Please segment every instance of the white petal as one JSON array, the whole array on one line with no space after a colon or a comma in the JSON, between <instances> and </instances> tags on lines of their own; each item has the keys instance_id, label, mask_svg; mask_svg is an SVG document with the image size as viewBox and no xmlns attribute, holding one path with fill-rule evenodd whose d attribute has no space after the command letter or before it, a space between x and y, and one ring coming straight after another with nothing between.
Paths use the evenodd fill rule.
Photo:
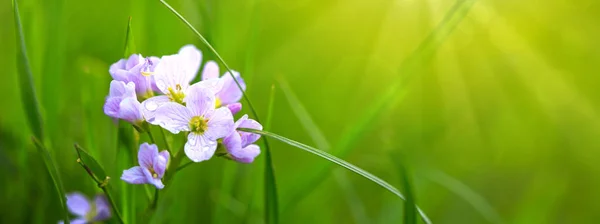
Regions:
<instances>
[{"instance_id":1,"label":"white petal","mask_svg":"<svg viewBox=\"0 0 600 224\"><path fill-rule=\"evenodd\" d=\"M156 112L157 111L159 107L168 102L171 102L168 96L162 95L158 96L152 97L143 101L141 105L143 117L151 124L155 125L159 124L154 120Z\"/></svg>"},{"instance_id":2,"label":"white petal","mask_svg":"<svg viewBox=\"0 0 600 224\"><path fill-rule=\"evenodd\" d=\"M185 92L189 85L188 76L197 72L198 71L190 71L190 67L188 64L187 60L182 59L180 55L171 55L167 56L163 56L158 64L155 69L154 73L154 77L157 88L162 92L166 94L169 93L169 87L174 91L181 91Z\"/></svg>"},{"instance_id":3,"label":"white petal","mask_svg":"<svg viewBox=\"0 0 600 224\"><path fill-rule=\"evenodd\" d=\"M189 68L185 69L190 72L186 74L187 76L187 81L190 82L195 78L197 73L198 73L202 59L202 55L201 51L196 48L195 46L190 44L191 45L186 45L181 48L178 53L179 56L181 56L181 61L185 61L185 65Z\"/></svg>"},{"instance_id":4,"label":"white petal","mask_svg":"<svg viewBox=\"0 0 600 224\"><path fill-rule=\"evenodd\" d=\"M233 130L234 124L233 117L230 110L226 107L222 107L215 110L208 118L207 129L205 132L205 134L209 139L214 140L228 136Z\"/></svg>"},{"instance_id":5,"label":"white petal","mask_svg":"<svg viewBox=\"0 0 600 224\"><path fill-rule=\"evenodd\" d=\"M202 135L198 135L194 133L190 133L188 136L188 140L184 148L185 152L189 159L195 162L199 162L204 161L209 159L213 156L215 151L217 147L217 142L209 139Z\"/></svg>"},{"instance_id":6,"label":"white petal","mask_svg":"<svg viewBox=\"0 0 600 224\"><path fill-rule=\"evenodd\" d=\"M192 116L189 110L185 107L177 103L169 102L159 107L155 115L154 122L166 129L175 134L179 133L181 131L190 131L189 122Z\"/></svg>"}]
</instances>

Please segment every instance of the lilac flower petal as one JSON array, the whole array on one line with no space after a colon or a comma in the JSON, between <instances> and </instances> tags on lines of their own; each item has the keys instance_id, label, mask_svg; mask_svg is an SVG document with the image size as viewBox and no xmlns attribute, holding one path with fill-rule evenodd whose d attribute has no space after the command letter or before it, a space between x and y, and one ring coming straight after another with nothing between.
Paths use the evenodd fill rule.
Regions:
<instances>
[{"instance_id":1,"label":"lilac flower petal","mask_svg":"<svg viewBox=\"0 0 600 224\"><path fill-rule=\"evenodd\" d=\"M217 93L221 90L223 86L223 82L221 79L217 78L215 79L210 79L201 81L192 85L189 89L190 89L195 86L201 86L204 88L210 89L213 93Z\"/></svg>"},{"instance_id":2,"label":"lilac flower petal","mask_svg":"<svg viewBox=\"0 0 600 224\"><path fill-rule=\"evenodd\" d=\"M190 131L189 122L191 120L192 116L191 112L185 107L177 103L169 102L163 104L156 112L154 120L155 123L175 134L179 133L181 131Z\"/></svg>"},{"instance_id":3,"label":"lilac flower petal","mask_svg":"<svg viewBox=\"0 0 600 224\"><path fill-rule=\"evenodd\" d=\"M143 169L143 172L146 179L146 182L144 183L148 183L153 185L157 188L159 189L163 189L164 188L164 184L162 182L160 178L155 178L151 172L147 169Z\"/></svg>"},{"instance_id":4,"label":"lilac flower petal","mask_svg":"<svg viewBox=\"0 0 600 224\"><path fill-rule=\"evenodd\" d=\"M189 159L195 162L199 162L210 159L214 154L217 147L217 143L216 140L211 140L202 135L198 135L194 133L190 133L188 136L188 140L185 145L184 150Z\"/></svg>"},{"instance_id":5,"label":"lilac flower petal","mask_svg":"<svg viewBox=\"0 0 600 224\"><path fill-rule=\"evenodd\" d=\"M214 61L211 60L206 62L203 69L202 74L201 80L218 79L220 74L219 73L219 68L218 64Z\"/></svg>"},{"instance_id":6,"label":"lilac flower petal","mask_svg":"<svg viewBox=\"0 0 600 224\"><path fill-rule=\"evenodd\" d=\"M225 105L237 102L243 97L243 93L238 87L234 80L231 76L229 72L226 72L221 78L223 81L223 87L217 96L221 101L223 105ZM244 91L246 87L244 80L240 76L239 72L232 71Z\"/></svg>"},{"instance_id":7,"label":"lilac flower petal","mask_svg":"<svg viewBox=\"0 0 600 224\"><path fill-rule=\"evenodd\" d=\"M144 168L143 168L139 166L135 166L127 170L124 170L121 179L126 182L132 184L143 184L147 183L147 179L144 173Z\"/></svg>"},{"instance_id":8,"label":"lilac flower petal","mask_svg":"<svg viewBox=\"0 0 600 224\"><path fill-rule=\"evenodd\" d=\"M71 193L66 196L67 198L67 207L70 212L75 215L83 217L84 216L90 211L91 207L88 200L85 196L80 193Z\"/></svg>"},{"instance_id":9,"label":"lilac flower petal","mask_svg":"<svg viewBox=\"0 0 600 224\"><path fill-rule=\"evenodd\" d=\"M127 82L113 80L110 84L109 96L112 97L134 97L136 96L135 91L135 83L131 82Z\"/></svg>"},{"instance_id":10,"label":"lilac flower petal","mask_svg":"<svg viewBox=\"0 0 600 224\"><path fill-rule=\"evenodd\" d=\"M234 103L226 105L229 110L230 110L232 114L237 114L242 108L242 104L240 103Z\"/></svg>"},{"instance_id":11,"label":"lilac flower petal","mask_svg":"<svg viewBox=\"0 0 600 224\"><path fill-rule=\"evenodd\" d=\"M179 91L185 92L189 86L189 81L188 77L194 75L198 71L190 71L187 61L182 59L179 55L171 55L167 56L164 56L160 59L160 63L156 67L154 73L154 77L157 88L163 93L168 95L170 87L172 91Z\"/></svg>"},{"instance_id":12,"label":"lilac flower petal","mask_svg":"<svg viewBox=\"0 0 600 224\"><path fill-rule=\"evenodd\" d=\"M172 102L171 101L168 96L164 95L159 95L161 96L157 96L149 98L145 100L141 103L141 107L143 116L149 123L154 125L158 125L154 118L155 118L157 109L165 103L170 102Z\"/></svg>"},{"instance_id":13,"label":"lilac flower petal","mask_svg":"<svg viewBox=\"0 0 600 224\"><path fill-rule=\"evenodd\" d=\"M228 136L223 139L222 143L229 154L233 154L235 152L241 150L241 138L238 132L232 131Z\"/></svg>"},{"instance_id":14,"label":"lilac flower petal","mask_svg":"<svg viewBox=\"0 0 600 224\"><path fill-rule=\"evenodd\" d=\"M120 60L112 64L109 69L109 72L114 80L126 80L127 78L127 73L129 73L125 70L125 65L127 61L124 59L120 59Z\"/></svg>"},{"instance_id":15,"label":"lilac flower petal","mask_svg":"<svg viewBox=\"0 0 600 224\"><path fill-rule=\"evenodd\" d=\"M234 127L233 117L230 110L227 108L221 107L212 112L208 118L209 119L207 123L207 129L204 133L208 139L217 141L216 140L227 136L234 131L233 127Z\"/></svg>"},{"instance_id":16,"label":"lilac flower petal","mask_svg":"<svg viewBox=\"0 0 600 224\"><path fill-rule=\"evenodd\" d=\"M189 90L184 100L188 109L190 110L192 116L204 116L207 112L212 111L215 107L215 96L213 92L206 88L204 88L200 85L193 85Z\"/></svg>"},{"instance_id":17,"label":"lilac flower petal","mask_svg":"<svg viewBox=\"0 0 600 224\"><path fill-rule=\"evenodd\" d=\"M132 123L135 123L143 120L142 112L141 109L141 105L137 100L136 98L129 97L122 100L119 105L119 114L118 118L125 120Z\"/></svg>"},{"instance_id":18,"label":"lilac flower petal","mask_svg":"<svg viewBox=\"0 0 600 224\"><path fill-rule=\"evenodd\" d=\"M138 162L141 167L146 168L152 168L155 160L158 155L158 147L154 144L143 143L142 145L141 143L138 153Z\"/></svg>"},{"instance_id":19,"label":"lilac flower petal","mask_svg":"<svg viewBox=\"0 0 600 224\"><path fill-rule=\"evenodd\" d=\"M73 224L86 224L87 222L88 221L84 218L78 218L70 220L70 223ZM57 223L61 224L64 224L64 221L62 220Z\"/></svg>"},{"instance_id":20,"label":"lilac flower petal","mask_svg":"<svg viewBox=\"0 0 600 224\"><path fill-rule=\"evenodd\" d=\"M202 55L201 51L196 48L195 46L190 44L191 45L186 45L181 48L178 53L178 55L182 58L180 59L186 62L187 69L186 67L186 70L190 72L188 73L187 74L187 81L190 82L195 78L199 70L202 59Z\"/></svg>"},{"instance_id":21,"label":"lilac flower petal","mask_svg":"<svg viewBox=\"0 0 600 224\"><path fill-rule=\"evenodd\" d=\"M230 152L230 153L234 160L235 160L242 163L252 163L256 157L260 154L260 149L258 145L252 144L246 147L241 149L234 152Z\"/></svg>"},{"instance_id":22,"label":"lilac flower petal","mask_svg":"<svg viewBox=\"0 0 600 224\"><path fill-rule=\"evenodd\" d=\"M142 55L138 54L132 54L127 60L124 69L126 70L130 70L139 65L144 62L143 61L144 59Z\"/></svg>"},{"instance_id":23,"label":"lilac flower petal","mask_svg":"<svg viewBox=\"0 0 600 224\"><path fill-rule=\"evenodd\" d=\"M261 124L256 121L251 119L247 119L247 115L245 115L236 122L236 129L239 128L247 128L251 129L262 130L263 128ZM242 142L242 147L245 147L255 142L260 138L259 134L250 133L246 132L239 132L241 136Z\"/></svg>"},{"instance_id":24,"label":"lilac flower petal","mask_svg":"<svg viewBox=\"0 0 600 224\"><path fill-rule=\"evenodd\" d=\"M111 208L106 196L102 195L98 195L95 197L96 211L96 215L93 219L93 221L101 221L109 219L111 216Z\"/></svg>"},{"instance_id":25,"label":"lilac flower petal","mask_svg":"<svg viewBox=\"0 0 600 224\"><path fill-rule=\"evenodd\" d=\"M122 100L122 98L120 97L108 97L106 100L106 101L103 108L105 114L110 117L117 118L119 117L119 112L120 106L119 106Z\"/></svg>"},{"instance_id":26,"label":"lilac flower petal","mask_svg":"<svg viewBox=\"0 0 600 224\"><path fill-rule=\"evenodd\" d=\"M162 150L154 159L153 164L153 168L159 179L162 178L165 172L167 166L168 160L170 157L169 152L165 150Z\"/></svg>"}]
</instances>

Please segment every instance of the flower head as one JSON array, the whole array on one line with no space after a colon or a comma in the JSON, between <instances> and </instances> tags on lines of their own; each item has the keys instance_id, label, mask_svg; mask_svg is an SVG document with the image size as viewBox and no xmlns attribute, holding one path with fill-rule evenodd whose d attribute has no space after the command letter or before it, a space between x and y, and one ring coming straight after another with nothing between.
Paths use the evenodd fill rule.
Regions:
<instances>
[{"instance_id":1,"label":"flower head","mask_svg":"<svg viewBox=\"0 0 600 224\"><path fill-rule=\"evenodd\" d=\"M109 116L116 119L122 119L127 121L135 125L139 125L144 119L142 115L141 106L139 102L136 97L135 88L135 83L131 82L127 83L120 81L113 80L110 84L110 88L109 95L106 99L104 106L104 113Z\"/></svg>"},{"instance_id":2,"label":"flower head","mask_svg":"<svg viewBox=\"0 0 600 224\"><path fill-rule=\"evenodd\" d=\"M164 175L167 165L168 161L170 157L169 152L165 150L159 152L157 146L153 144L144 143L140 145L138 153L138 160L139 166L136 166L124 171L121 177L121 179L131 184L153 184L156 188L161 189L165 187L161 180Z\"/></svg>"},{"instance_id":3,"label":"flower head","mask_svg":"<svg viewBox=\"0 0 600 224\"><path fill-rule=\"evenodd\" d=\"M239 131L236 130L223 139L223 144L228 153L230 158L236 161L244 163L249 163L253 162L254 158L260 154L260 148L256 145L251 143L256 142L261 136L257 134ZM234 125L234 129L241 128L247 128L259 130L262 130L262 125L254 120L248 119L248 115L245 115L236 121Z\"/></svg>"},{"instance_id":4,"label":"flower head","mask_svg":"<svg viewBox=\"0 0 600 224\"><path fill-rule=\"evenodd\" d=\"M216 107L226 106L230 109L233 114L238 113L241 109L241 105L239 102L243 95L243 91L246 87L245 81L241 78L240 73L236 71L232 71L235 81L232 77L228 71L223 76L219 77L219 68L216 62L212 61L208 61L205 65L202 72L202 81L219 80L222 86L216 92ZM236 79L242 88L241 91L235 82Z\"/></svg>"},{"instance_id":5,"label":"flower head","mask_svg":"<svg viewBox=\"0 0 600 224\"><path fill-rule=\"evenodd\" d=\"M158 57L149 57L145 58L139 54L133 54L127 59L122 59L110 66L109 72L114 80L121 81L126 83L131 82L135 83L135 91L139 97L145 98L152 95L152 91L157 89L152 74L159 61Z\"/></svg>"},{"instance_id":6,"label":"flower head","mask_svg":"<svg viewBox=\"0 0 600 224\"><path fill-rule=\"evenodd\" d=\"M194 45L186 45L179 50L178 54L163 56L154 71L154 77L158 91L164 94L147 99L142 104L143 112L149 123L157 125L154 119L156 111L163 103L172 102L183 104L183 101L190 87L190 82L195 78L200 66L202 54ZM216 82L202 82L193 85L214 86L215 90L221 86Z\"/></svg>"},{"instance_id":7,"label":"flower head","mask_svg":"<svg viewBox=\"0 0 600 224\"><path fill-rule=\"evenodd\" d=\"M177 103L169 102L164 104L156 110L155 123L175 134L184 131L189 131L188 140L184 148L186 154L193 162L198 162L210 159L213 155L217 147L217 140L230 134L233 130L234 123L232 113L226 108L219 108L215 109L215 95L212 90L201 85L193 85L189 90L184 99L186 107Z\"/></svg>"},{"instance_id":8,"label":"flower head","mask_svg":"<svg viewBox=\"0 0 600 224\"><path fill-rule=\"evenodd\" d=\"M96 222L107 220L111 217L111 212L109 203L104 195L97 195L92 203L83 195L80 193L75 192L67 195L67 207L69 211L73 214L77 216L77 218L70 221L70 223L79 224L91 223ZM62 221L58 223L63 223Z\"/></svg>"}]
</instances>

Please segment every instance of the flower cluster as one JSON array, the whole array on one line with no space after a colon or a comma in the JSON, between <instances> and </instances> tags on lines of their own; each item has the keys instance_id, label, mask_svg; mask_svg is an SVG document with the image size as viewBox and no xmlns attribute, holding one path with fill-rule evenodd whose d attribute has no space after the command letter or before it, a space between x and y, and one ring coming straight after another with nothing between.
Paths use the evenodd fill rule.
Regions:
<instances>
[{"instance_id":1,"label":"flower cluster","mask_svg":"<svg viewBox=\"0 0 600 224\"><path fill-rule=\"evenodd\" d=\"M80 224L100 222L109 219L111 216L111 209L109 203L104 195L97 195L93 202L89 201L83 194L75 192L66 195L67 199L67 207L69 211L73 214L77 216L77 218L69 221L71 223L76 224ZM62 220L58 223L64 223Z\"/></svg>"},{"instance_id":2,"label":"flower cluster","mask_svg":"<svg viewBox=\"0 0 600 224\"><path fill-rule=\"evenodd\" d=\"M206 62L202 70L201 81L193 83L200 69L202 61L202 53L194 45L186 45L180 49L178 53L161 57L144 57L138 54L131 55L128 59L122 59L112 65L109 71L114 80L110 83L110 90L104 106L104 113L116 120L120 119L129 122L141 132L149 131L149 125L157 125L175 134L182 132L187 133L187 141L184 146L184 152L191 161L198 162L210 159L218 148L225 149L217 154L242 163L251 163L260 153L259 147L253 144L261 135L236 131L237 127L263 129L260 124L244 115L234 123L234 115L242 109L241 99L246 86L239 73L235 71L227 72L220 76L219 66L213 61ZM158 152L158 146L145 143L140 146L138 157L139 165L123 172L121 179L133 184L152 184L161 190L164 186L161 180L165 172L170 155L167 151Z\"/></svg>"}]
</instances>

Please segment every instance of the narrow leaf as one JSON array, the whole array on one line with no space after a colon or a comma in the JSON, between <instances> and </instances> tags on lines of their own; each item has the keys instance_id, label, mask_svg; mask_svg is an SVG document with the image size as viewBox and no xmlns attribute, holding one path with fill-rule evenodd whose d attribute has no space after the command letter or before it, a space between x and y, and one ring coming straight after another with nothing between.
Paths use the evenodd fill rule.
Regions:
<instances>
[{"instance_id":1,"label":"narrow leaf","mask_svg":"<svg viewBox=\"0 0 600 224\"><path fill-rule=\"evenodd\" d=\"M83 163L84 164L89 167L98 180L104 180L106 177L106 173L105 171L99 163L87 152L80 146L78 144L74 144L78 157Z\"/></svg>"},{"instance_id":2,"label":"narrow leaf","mask_svg":"<svg viewBox=\"0 0 600 224\"><path fill-rule=\"evenodd\" d=\"M54 162L49 152L40 141L40 140L35 137L32 137L32 140L36 147L38 151L42 156L47 169L52 179L56 190L59 197L59 200L63 209L63 216L65 223L69 224L69 214L66 205L66 196L63 185Z\"/></svg>"},{"instance_id":3,"label":"narrow leaf","mask_svg":"<svg viewBox=\"0 0 600 224\"><path fill-rule=\"evenodd\" d=\"M124 53L124 57L127 58L131 55L137 52L136 51L134 40L133 32L131 26L132 18L130 15L128 22L126 33Z\"/></svg>"},{"instance_id":4,"label":"narrow leaf","mask_svg":"<svg viewBox=\"0 0 600 224\"><path fill-rule=\"evenodd\" d=\"M401 171L403 188L406 195L406 199L404 205L404 223L407 224L416 224L417 222L417 216L415 200L412 188L409 180L408 173L403 165L401 165Z\"/></svg>"},{"instance_id":5,"label":"narrow leaf","mask_svg":"<svg viewBox=\"0 0 600 224\"><path fill-rule=\"evenodd\" d=\"M39 109L39 105L33 80L33 77L27 53L25 41L17 1L13 0L13 5L15 26L17 53L16 57L17 65L17 69L19 73L19 86L20 84L21 97L29 126L35 137L41 141L43 138L42 117Z\"/></svg>"},{"instance_id":6,"label":"narrow leaf","mask_svg":"<svg viewBox=\"0 0 600 224\"><path fill-rule=\"evenodd\" d=\"M364 177L379 185L385 189L391 192L400 198L406 201L406 197L397 189L390 184L376 176L354 165L336 157L328 153L310 146L298 142L284 137L270 132L252 129L242 128L238 128L238 130L246 132L258 134L276 139L282 142L295 147L299 148L329 161L347 169ZM421 209L417 207L418 212L425 223L431 223L429 219Z\"/></svg>"},{"instance_id":7,"label":"narrow leaf","mask_svg":"<svg viewBox=\"0 0 600 224\"><path fill-rule=\"evenodd\" d=\"M264 171L265 197L265 215L266 223L278 223L278 202L277 189L274 174L273 164L269 147L267 146L268 142L264 140L265 146L265 167ZM272 113L274 102L275 88L272 86L269 100L267 117L265 127L270 128L272 119Z\"/></svg>"}]
</instances>

